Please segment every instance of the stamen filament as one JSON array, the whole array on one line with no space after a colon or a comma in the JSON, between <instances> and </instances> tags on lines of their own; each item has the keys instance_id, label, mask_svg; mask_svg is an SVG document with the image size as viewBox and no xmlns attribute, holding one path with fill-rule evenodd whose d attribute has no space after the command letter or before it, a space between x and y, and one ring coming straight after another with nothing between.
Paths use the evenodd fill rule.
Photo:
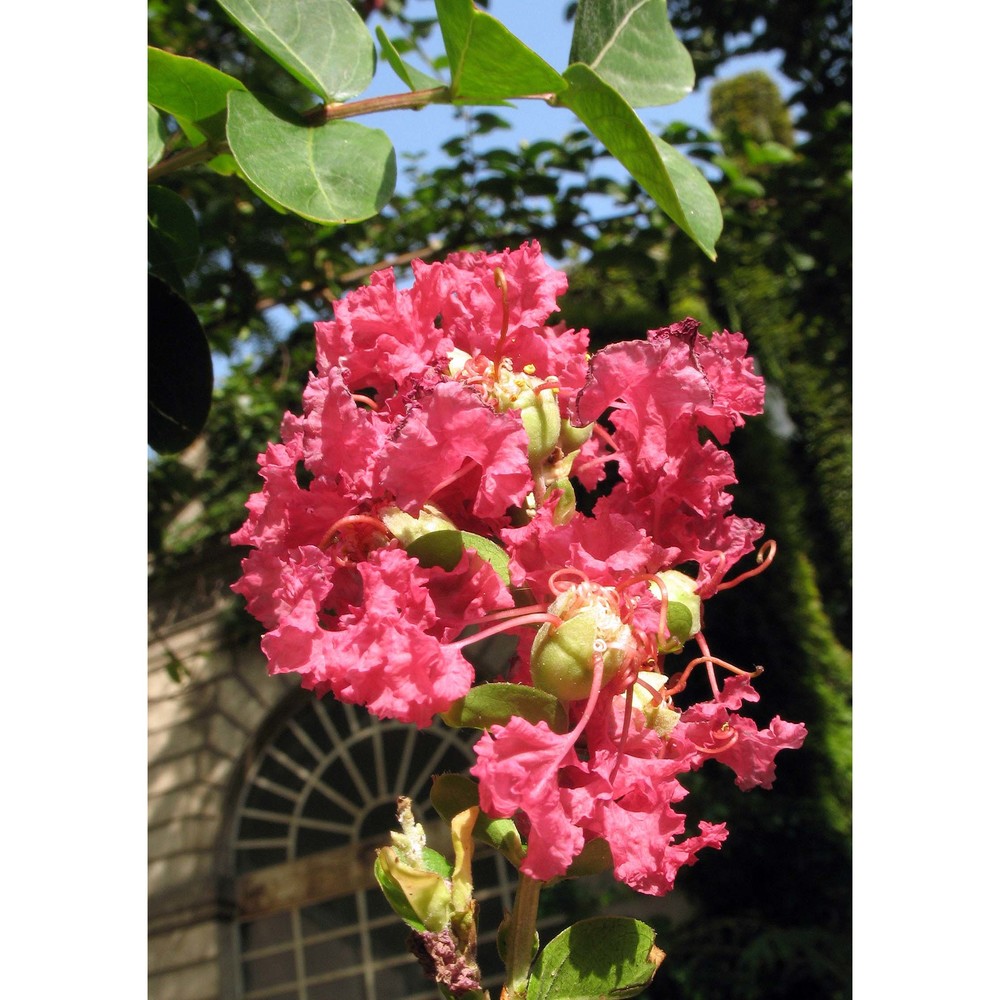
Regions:
<instances>
[{"instance_id":1,"label":"stamen filament","mask_svg":"<svg viewBox=\"0 0 1000 1000\"><path fill-rule=\"evenodd\" d=\"M508 333L509 319L509 308L507 284L505 275L501 267L495 267L493 271L495 283L501 292L502 309L501 330L493 362L494 376L499 379L499 372L503 356L503 351Z\"/></svg>"},{"instance_id":2,"label":"stamen filament","mask_svg":"<svg viewBox=\"0 0 1000 1000\"><path fill-rule=\"evenodd\" d=\"M427 501L461 478L477 464L473 461L464 461L457 471L437 484L427 497Z\"/></svg>"},{"instance_id":3,"label":"stamen filament","mask_svg":"<svg viewBox=\"0 0 1000 1000\"><path fill-rule=\"evenodd\" d=\"M497 634L527 625L548 623L557 629L563 620L552 614L546 613L534 613L500 622L476 634L455 641L449 644L453 648L461 649L468 645Z\"/></svg>"},{"instance_id":4,"label":"stamen filament","mask_svg":"<svg viewBox=\"0 0 1000 1000\"><path fill-rule=\"evenodd\" d=\"M377 401L363 394L357 393L352 393L351 396L352 400L361 405L366 406L375 411L379 410L380 407Z\"/></svg>"},{"instance_id":5,"label":"stamen filament","mask_svg":"<svg viewBox=\"0 0 1000 1000\"><path fill-rule=\"evenodd\" d=\"M770 539L764 542L757 554L756 560L759 565L730 580L720 583L716 589L716 593L733 587L746 580L758 575L766 570L774 560L777 549L776 540Z\"/></svg>"}]
</instances>

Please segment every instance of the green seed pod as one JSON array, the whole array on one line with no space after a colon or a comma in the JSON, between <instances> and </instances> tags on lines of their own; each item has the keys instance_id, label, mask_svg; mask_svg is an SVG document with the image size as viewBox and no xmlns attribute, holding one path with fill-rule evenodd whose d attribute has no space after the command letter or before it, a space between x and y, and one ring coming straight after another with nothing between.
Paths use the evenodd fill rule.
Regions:
<instances>
[{"instance_id":1,"label":"green seed pod","mask_svg":"<svg viewBox=\"0 0 1000 1000\"><path fill-rule=\"evenodd\" d=\"M625 658L625 645L631 641L631 631L609 607L605 601L598 599L568 617L557 629L548 624L543 625L533 643L531 654L531 672L534 685L564 701L582 700L589 696L593 680L595 642L600 641L603 647L603 667L602 688L613 679ZM577 595L569 591L559 596L550 607L550 612L560 617L569 604L578 600Z\"/></svg>"}]
</instances>

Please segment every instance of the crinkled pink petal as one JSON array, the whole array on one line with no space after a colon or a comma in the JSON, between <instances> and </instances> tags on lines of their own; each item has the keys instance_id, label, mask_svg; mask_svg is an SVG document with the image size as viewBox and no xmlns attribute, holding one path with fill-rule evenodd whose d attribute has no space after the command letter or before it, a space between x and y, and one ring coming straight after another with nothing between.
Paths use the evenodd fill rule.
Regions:
<instances>
[{"instance_id":1,"label":"crinkled pink petal","mask_svg":"<svg viewBox=\"0 0 1000 1000\"><path fill-rule=\"evenodd\" d=\"M324 376L311 375L303 396L304 408L303 448L305 466L316 476L338 485L344 494L354 499L370 498L379 491L373 485L373 470L380 451L388 437L390 426L382 416L357 403L343 380L343 369L331 367Z\"/></svg>"},{"instance_id":2,"label":"crinkled pink petal","mask_svg":"<svg viewBox=\"0 0 1000 1000\"><path fill-rule=\"evenodd\" d=\"M345 608L336 618L325 611L331 593L332 567L327 556L317 549L301 549L297 560L290 561L283 574L285 612L278 626L265 635L262 644L272 673L295 671L302 675L303 685L320 693L331 690L341 700L361 704L380 717L389 717L423 726L429 725L435 713L445 711L453 701L467 694L474 678L472 666L457 649L440 640L441 626L427 585L427 573L399 548L378 549L355 568L361 583L360 604Z\"/></svg>"},{"instance_id":3,"label":"crinkled pink petal","mask_svg":"<svg viewBox=\"0 0 1000 1000\"><path fill-rule=\"evenodd\" d=\"M442 382L415 402L406 419L384 450L378 471L385 488L391 492L400 508L414 515L445 485L461 473L475 490L470 499L472 512L480 518L503 518L511 505L520 506L533 484L527 458L528 438L519 416L513 410L500 414L484 403L475 391L458 382ZM482 471L479 477L468 475L477 468ZM467 481L455 480L457 488Z\"/></svg>"},{"instance_id":4,"label":"crinkled pink petal","mask_svg":"<svg viewBox=\"0 0 1000 1000\"><path fill-rule=\"evenodd\" d=\"M349 373L348 384L353 392L372 387L382 399L412 379L421 375L425 369L443 364L452 346L435 322L440 310L440 302L423 294L419 288L397 291L392 269L373 273L370 285L349 293L334 306L334 321L316 323L318 373L323 376L330 367L345 367Z\"/></svg>"},{"instance_id":5,"label":"crinkled pink petal","mask_svg":"<svg viewBox=\"0 0 1000 1000\"><path fill-rule=\"evenodd\" d=\"M494 272L497 267L503 271L507 289L509 350L503 350L506 357L518 350L518 340L523 333L544 331L545 322L557 308L556 299L567 290L566 274L550 267L545 261L538 243L533 241L515 250L507 249L498 253L458 253L450 255L442 264L414 265L414 273L418 281L435 281L441 303L442 326L455 345L470 355L480 353L492 358L496 351L502 328L502 292L496 281ZM554 356L579 353L579 342L571 340L562 350L555 346L549 360ZM525 357L524 361L539 364L544 358Z\"/></svg>"},{"instance_id":6,"label":"crinkled pink petal","mask_svg":"<svg viewBox=\"0 0 1000 1000\"><path fill-rule=\"evenodd\" d=\"M512 817L521 809L531 823L527 853L520 870L541 882L563 874L583 846L583 833L572 821L569 814L571 802L561 791L558 778L560 766L577 762L568 736L553 733L545 722L532 725L522 718L514 716L506 726L493 726L474 746L478 761L469 772L479 779L480 805L489 816Z\"/></svg>"},{"instance_id":7,"label":"crinkled pink petal","mask_svg":"<svg viewBox=\"0 0 1000 1000\"><path fill-rule=\"evenodd\" d=\"M767 730L759 730L752 721L729 711L727 706L739 707L743 700L754 701L756 694L746 677L727 680L719 701L698 703L685 710L671 734L672 756L691 760L693 770L712 756L735 771L737 786L743 790L758 786L768 789L772 786L775 774L775 756L781 749L799 749L808 733L802 723L788 723L775 716Z\"/></svg>"},{"instance_id":8,"label":"crinkled pink petal","mask_svg":"<svg viewBox=\"0 0 1000 1000\"><path fill-rule=\"evenodd\" d=\"M667 553L622 515L604 510L596 512L594 517L576 516L566 524L556 525L552 519L554 503L548 502L538 510L535 517L524 527L504 529L501 534L510 557L511 578L515 586L529 585L538 600L550 599L548 580L554 570L564 568L579 569L594 583L609 587L637 574L657 571L667 563Z\"/></svg>"}]
</instances>

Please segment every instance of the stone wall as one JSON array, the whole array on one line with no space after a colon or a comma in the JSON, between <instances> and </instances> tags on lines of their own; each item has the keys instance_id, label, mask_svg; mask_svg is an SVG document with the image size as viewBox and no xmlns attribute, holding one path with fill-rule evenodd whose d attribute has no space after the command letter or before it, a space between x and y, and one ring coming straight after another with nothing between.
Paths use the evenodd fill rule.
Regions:
<instances>
[{"instance_id":1,"label":"stone wall","mask_svg":"<svg viewBox=\"0 0 1000 1000\"><path fill-rule=\"evenodd\" d=\"M203 575L186 581L175 581L174 593L152 599L148 669L148 956L149 996L154 1000L231 1000L235 995L233 920L235 911L228 824L232 804L265 719L299 686L294 679L269 677L256 638L237 639L226 623L232 621L233 602L221 581L236 577L223 573L211 581ZM168 669L170 662L182 664L181 680L173 680Z\"/></svg>"}]
</instances>

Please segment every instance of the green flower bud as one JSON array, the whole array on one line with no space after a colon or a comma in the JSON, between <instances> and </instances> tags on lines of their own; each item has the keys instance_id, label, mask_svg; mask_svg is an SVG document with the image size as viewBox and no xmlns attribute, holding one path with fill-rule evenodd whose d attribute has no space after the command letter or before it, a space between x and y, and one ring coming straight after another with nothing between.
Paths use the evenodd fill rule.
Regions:
<instances>
[{"instance_id":1,"label":"green flower bud","mask_svg":"<svg viewBox=\"0 0 1000 1000\"><path fill-rule=\"evenodd\" d=\"M657 578L663 582L668 600L667 623L669 634L659 648L660 653L677 653L688 640L701 631L701 600L696 591L696 581L680 571L671 570L657 574ZM660 589L654 584L650 584L650 588L656 597L660 598Z\"/></svg>"},{"instance_id":2,"label":"green flower bud","mask_svg":"<svg viewBox=\"0 0 1000 1000\"><path fill-rule=\"evenodd\" d=\"M453 522L432 505L428 504L420 510L417 519L399 509L391 506L379 510L379 516L388 529L404 548L408 548L416 539L433 532L445 530L457 531Z\"/></svg>"},{"instance_id":3,"label":"green flower bud","mask_svg":"<svg viewBox=\"0 0 1000 1000\"><path fill-rule=\"evenodd\" d=\"M579 593L572 587L555 600L548 611L565 620L557 629L546 622L536 636L531 653L531 674L535 686L565 701L586 699L590 695L594 670L595 643L603 656L602 688L612 680L625 659L627 648L633 641L629 627L622 622L616 609L606 597L598 594L581 607Z\"/></svg>"},{"instance_id":4,"label":"green flower bud","mask_svg":"<svg viewBox=\"0 0 1000 1000\"><path fill-rule=\"evenodd\" d=\"M639 708L644 714L647 727L654 730L660 738L666 738L676 725L681 713L672 708L666 698L653 705L654 694L649 689L660 690L667 684L667 677L661 674L643 671L638 674L638 682L633 687L633 706Z\"/></svg>"},{"instance_id":5,"label":"green flower bud","mask_svg":"<svg viewBox=\"0 0 1000 1000\"><path fill-rule=\"evenodd\" d=\"M530 467L537 472L556 446L559 439L561 422L557 397L554 389L547 389L537 392L530 385L522 390L514 401L513 408L520 411L522 422L529 440L528 455Z\"/></svg>"},{"instance_id":6,"label":"green flower bud","mask_svg":"<svg viewBox=\"0 0 1000 1000\"><path fill-rule=\"evenodd\" d=\"M559 439L558 443L563 453L567 454L578 451L591 437L593 430L593 423L580 427L573 425L568 419L564 419L561 423Z\"/></svg>"}]
</instances>

